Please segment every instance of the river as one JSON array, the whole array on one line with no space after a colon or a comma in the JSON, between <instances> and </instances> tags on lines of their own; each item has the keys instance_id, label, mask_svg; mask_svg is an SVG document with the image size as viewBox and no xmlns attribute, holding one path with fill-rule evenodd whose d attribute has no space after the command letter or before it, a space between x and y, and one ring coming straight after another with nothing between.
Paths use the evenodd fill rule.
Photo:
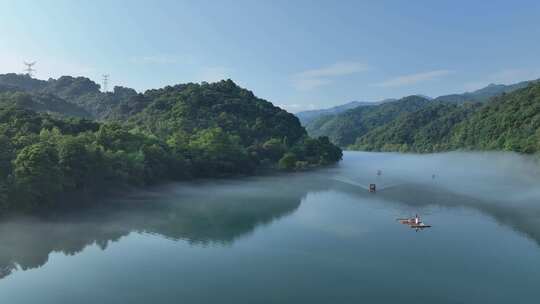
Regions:
<instances>
[{"instance_id":1,"label":"river","mask_svg":"<svg viewBox=\"0 0 540 304\"><path fill-rule=\"evenodd\" d=\"M449 153L428 155L346 152L343 161L335 167L315 171L258 177L168 184L106 201L94 208L44 217L20 216L3 219L0 223L0 303L12 304L27 303L321 303L394 303L409 301L432 303L538 303L540 295L540 170L532 158L506 153ZM418 232L395 220L419 214L431 227ZM371 182L377 185L377 193L368 193L367 188Z\"/></svg>"}]
</instances>

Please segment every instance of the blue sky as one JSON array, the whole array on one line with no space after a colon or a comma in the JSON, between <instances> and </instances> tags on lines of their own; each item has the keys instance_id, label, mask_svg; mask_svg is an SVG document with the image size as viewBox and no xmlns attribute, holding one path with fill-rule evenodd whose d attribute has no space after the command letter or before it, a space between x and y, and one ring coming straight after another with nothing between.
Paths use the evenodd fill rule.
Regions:
<instances>
[{"instance_id":1,"label":"blue sky","mask_svg":"<svg viewBox=\"0 0 540 304\"><path fill-rule=\"evenodd\" d=\"M490 83L510 83L540 77L540 1L239 1L42 1L0 0L0 73L22 71L22 60L36 60L37 78L57 77L65 74L86 76L100 83L102 74L110 74L111 84L132 87L140 91L175 83L209 81L230 78L262 97L293 112L336 105L353 100L371 101L414 94L439 95L476 89Z\"/></svg>"}]
</instances>

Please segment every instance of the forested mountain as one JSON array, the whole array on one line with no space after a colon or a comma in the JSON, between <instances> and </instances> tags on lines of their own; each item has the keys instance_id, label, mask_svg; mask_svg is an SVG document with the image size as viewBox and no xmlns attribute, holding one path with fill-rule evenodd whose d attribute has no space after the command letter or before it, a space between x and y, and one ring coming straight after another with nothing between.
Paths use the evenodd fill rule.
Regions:
<instances>
[{"instance_id":1,"label":"forested mountain","mask_svg":"<svg viewBox=\"0 0 540 304\"><path fill-rule=\"evenodd\" d=\"M362 136L357 138L356 143L349 148L358 150L381 151L418 152L423 153L445 151L452 149L450 141L454 127L472 114L479 104L470 104L458 105L439 102L435 102L417 111L405 114L386 124L372 130Z\"/></svg>"},{"instance_id":2,"label":"forested mountain","mask_svg":"<svg viewBox=\"0 0 540 304\"><path fill-rule=\"evenodd\" d=\"M10 87L10 88L22 91L33 92L38 91L43 88L47 85L47 81L36 79L31 77L27 75L11 73L6 74L0 74L0 85Z\"/></svg>"},{"instance_id":3,"label":"forested mountain","mask_svg":"<svg viewBox=\"0 0 540 304\"><path fill-rule=\"evenodd\" d=\"M386 100L376 102L362 101L354 101L341 105L333 107L327 109L323 109L304 111L294 114L299 118L302 125L306 125L310 122L322 116L329 115L333 115L338 114L357 107L364 106L368 106L377 105L386 102L394 101L394 99L384 99Z\"/></svg>"},{"instance_id":4,"label":"forested mountain","mask_svg":"<svg viewBox=\"0 0 540 304\"><path fill-rule=\"evenodd\" d=\"M373 129L390 122L402 114L413 112L427 105L431 101L426 98L414 95L400 99L396 101L388 102L376 106L362 107L358 107L337 115L327 115L320 118L307 124L306 128L311 136L328 136L332 142L340 146L345 147L354 143L356 139Z\"/></svg>"},{"instance_id":5,"label":"forested mountain","mask_svg":"<svg viewBox=\"0 0 540 304\"><path fill-rule=\"evenodd\" d=\"M137 92L133 89L121 87L115 87L113 92L100 92L100 85L85 77L81 77L63 76L57 79L50 79L46 81L35 79L25 75L11 73L0 75L0 92L22 92L30 94L34 100L40 99L41 108L28 108L42 112L51 112L68 116L72 116L74 112L74 108L66 107L66 113L58 112L58 105L61 100L72 105L81 108L77 111L84 111L86 115L96 119L102 119L110 114L113 108L117 106L121 102L137 96ZM52 96L50 103L42 96Z\"/></svg>"},{"instance_id":6,"label":"forested mountain","mask_svg":"<svg viewBox=\"0 0 540 304\"><path fill-rule=\"evenodd\" d=\"M238 136L243 143L249 145L263 142L273 137L278 137L293 143L306 135L305 130L299 125L298 120L295 116L273 105L269 102L258 98L250 91L240 88L230 80L214 83L188 84L148 91L143 95L152 102L143 111L131 117L128 121L143 127L156 134L170 134L178 131L193 133L201 129L220 128L229 134Z\"/></svg>"},{"instance_id":7,"label":"forested mountain","mask_svg":"<svg viewBox=\"0 0 540 304\"><path fill-rule=\"evenodd\" d=\"M243 89L230 80L213 83L175 85L139 94L130 89L117 87L113 93L99 93L99 86L85 78L63 77L45 82L35 81L28 77L3 77L11 80L2 85L17 88L0 94L0 210L31 210L51 207L58 203L58 198L70 193L94 193L124 185L147 185L163 180L173 180L203 177L217 177L241 174L252 174L263 168L277 168L288 170L331 164L340 160L343 152L326 138L310 139L296 117ZM97 112L101 123L79 117L96 117ZM61 118L59 114L78 118Z\"/></svg>"},{"instance_id":8,"label":"forested mountain","mask_svg":"<svg viewBox=\"0 0 540 304\"><path fill-rule=\"evenodd\" d=\"M43 112L59 116L68 116L86 118L90 118L91 114L78 105L68 102L54 95L45 93L28 93L15 90L13 91L8 91L0 94L0 105L7 106L17 106L39 112Z\"/></svg>"},{"instance_id":9,"label":"forested mountain","mask_svg":"<svg viewBox=\"0 0 540 304\"><path fill-rule=\"evenodd\" d=\"M434 98L427 96L418 94L417 96L436 101L460 104L467 102L486 102L491 98L502 94L503 93L508 93L525 87L530 83L535 81L524 81L517 83L508 85L498 84L490 84L483 88L471 92L467 92L459 94L454 94L444 95ZM345 104L326 109L311 110L299 112L295 114L299 119L303 126L307 126L312 122L320 118L324 121L328 121L329 117L323 118L323 116L336 115L361 106L366 106L379 105L388 102L394 101L397 99L386 99L381 101L375 102L353 101ZM321 122L318 123L320 126Z\"/></svg>"},{"instance_id":10,"label":"forested mountain","mask_svg":"<svg viewBox=\"0 0 540 304\"><path fill-rule=\"evenodd\" d=\"M526 87L494 98L487 103L465 104L461 105L442 103L434 103L420 110L403 116L387 124L374 129L357 139L356 143L350 148L361 150L414 152L433 152L463 149L468 150L500 150L515 151L525 153L535 153L540 152L540 83L534 82Z\"/></svg>"},{"instance_id":11,"label":"forested mountain","mask_svg":"<svg viewBox=\"0 0 540 304\"><path fill-rule=\"evenodd\" d=\"M449 126L463 120L481 106L473 104L485 103L497 96L501 96L538 83L535 79L534 81L525 81L510 85L499 85L491 84L481 89L471 92L440 96L433 99L424 96L414 95L418 102L405 102L409 97L400 100L371 107L359 107L334 115L324 115L307 123L306 128L309 134L315 136L328 136L336 145L364 150L428 152L460 148L459 144L455 142L450 143L444 136L449 136Z\"/></svg>"},{"instance_id":12,"label":"forested mountain","mask_svg":"<svg viewBox=\"0 0 540 304\"><path fill-rule=\"evenodd\" d=\"M527 87L508 94L504 94L495 98L477 111L470 117L457 125L453 132L452 143L455 147L480 150L505 150L532 153L540 152L540 82L536 82Z\"/></svg>"}]
</instances>

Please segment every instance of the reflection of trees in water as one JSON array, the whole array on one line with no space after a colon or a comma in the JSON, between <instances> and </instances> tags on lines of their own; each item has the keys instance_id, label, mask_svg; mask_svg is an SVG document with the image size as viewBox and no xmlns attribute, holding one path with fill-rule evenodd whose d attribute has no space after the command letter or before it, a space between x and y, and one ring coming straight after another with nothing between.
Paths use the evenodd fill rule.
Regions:
<instances>
[{"instance_id":1,"label":"reflection of trees in water","mask_svg":"<svg viewBox=\"0 0 540 304\"><path fill-rule=\"evenodd\" d=\"M119 201L111 202L82 212L65 214L44 218L30 217L6 219L0 224L0 279L19 269L23 270L40 267L47 263L50 252L59 252L69 255L75 255L87 246L95 244L105 250L110 242L114 242L134 231L155 234L174 240L185 240L194 245L230 244L237 239L250 233L258 226L266 224L295 211L300 205L302 198L309 192L324 188L317 178L300 178L298 176L252 179L242 182L221 182L210 186L206 184L163 187Z\"/></svg>"},{"instance_id":2,"label":"reflection of trees in water","mask_svg":"<svg viewBox=\"0 0 540 304\"><path fill-rule=\"evenodd\" d=\"M49 253L54 251L63 253L67 255L73 255L79 252L88 245L93 244L97 244L100 248L105 249L109 242L113 242L129 232L124 229L111 229L111 227L107 227L105 222L100 223L93 221L92 222L76 221L63 222L55 220L48 220L26 217L13 220L8 220L0 225L0 278L5 277L17 269L25 270L39 267L43 265L48 261Z\"/></svg>"}]
</instances>

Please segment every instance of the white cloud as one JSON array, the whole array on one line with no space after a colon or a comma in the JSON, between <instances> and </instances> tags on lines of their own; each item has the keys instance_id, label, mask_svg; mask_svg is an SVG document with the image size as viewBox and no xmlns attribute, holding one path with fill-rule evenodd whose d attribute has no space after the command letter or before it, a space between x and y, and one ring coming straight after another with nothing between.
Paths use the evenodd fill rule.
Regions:
<instances>
[{"instance_id":1,"label":"white cloud","mask_svg":"<svg viewBox=\"0 0 540 304\"><path fill-rule=\"evenodd\" d=\"M404 86L418 83L435 79L445 76L453 72L451 70L436 70L418 73L399 76L394 78L392 78L382 82L374 84L376 86L383 87L387 87Z\"/></svg>"},{"instance_id":2,"label":"white cloud","mask_svg":"<svg viewBox=\"0 0 540 304\"><path fill-rule=\"evenodd\" d=\"M352 74L368 70L369 68L367 65L359 62L339 62L325 67L303 71L292 76L292 83L295 88L299 90L309 90L332 83L335 78Z\"/></svg>"}]
</instances>

